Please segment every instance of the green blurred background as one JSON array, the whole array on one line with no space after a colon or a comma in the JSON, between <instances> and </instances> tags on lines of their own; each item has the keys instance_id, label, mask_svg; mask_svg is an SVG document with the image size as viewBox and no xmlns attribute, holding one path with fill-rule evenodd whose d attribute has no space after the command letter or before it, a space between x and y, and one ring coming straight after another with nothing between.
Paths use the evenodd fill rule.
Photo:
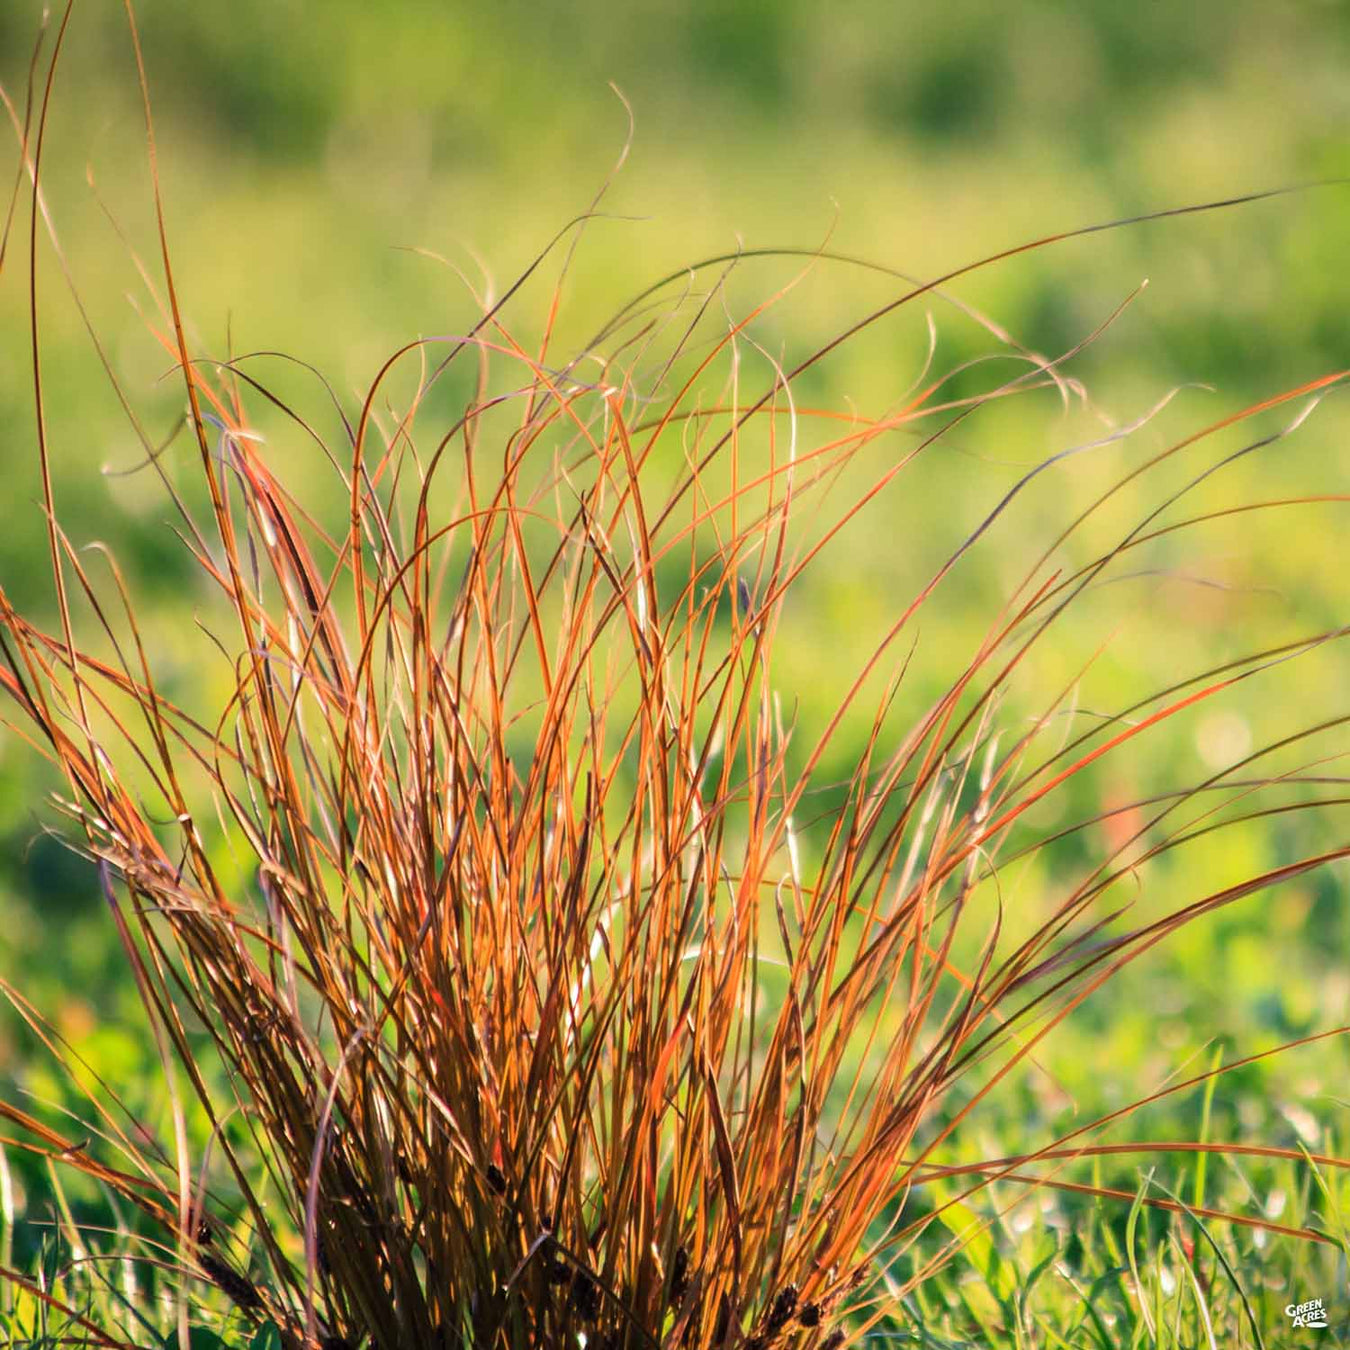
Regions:
<instances>
[{"instance_id":1,"label":"green blurred background","mask_svg":"<svg viewBox=\"0 0 1350 1350\"><path fill-rule=\"evenodd\" d=\"M350 403L387 353L414 335L463 331L476 311L454 275L409 248L431 249L502 290L596 193L628 138L627 99L636 125L630 154L589 231L567 286L560 350L657 276L735 247L822 245L924 278L1038 235L1136 213L1350 173L1350 9L1339 3L956 3L486 4L142 0L138 7L157 125L161 175L181 297L199 353L281 349L318 365ZM1086 336L1147 278L1149 287L1071 368L1106 415L1126 424L1176 386L1190 386L1142 436L1148 448L1290 385L1350 364L1349 188L1329 187L1079 239L970 277L951 288L1037 350L1059 353ZM1006 1152L1053 1120L1139 1095L1217 1039L1243 1053L1348 1019L1350 926L1341 868L1247 902L1162 948L1055 1040L1052 1079L1032 1076L988 1121L994 1152ZM88 316L152 432L167 431L181 401L141 317L152 310L132 250L156 272L153 215L134 63L121 5L78 3L57 74L43 173L52 215ZM829 705L830 679L869 649L894 607L1027 466L1102 424L1042 396L970 426L847 544L848 567L806 582L784 675L809 711ZM18 985L103 1071L158 1111L135 999L88 871L40 831L46 779L28 748L6 731L0 740L0 975ZM1143 600L1155 627L1103 662L1095 694L1110 707L1190 666L1344 618L1343 509L1318 508L1297 519L1248 521L1205 543L1200 561L1231 588L1163 587L1103 599L1041 675L1062 675ZM150 476L108 477L140 456L45 240L39 247L39 310L58 506L74 539L108 541L165 637L189 624L200 596ZM6 486L0 581L19 607L50 607L27 345L27 207L21 202L0 288L0 407ZM1342 712L1345 664L1328 652L1284 680L1278 700L1194 718L1148 761L1105 786L1116 798L1196 774L1309 709ZM1062 510L1127 461L1115 450L1097 468L1067 469L1029 502L1005 552L973 561L955 581L928 654L934 673L965 650ZM1334 1043L1254 1072L1216 1101L1216 1134L1322 1141L1347 1058ZM924 315L915 308L814 372L805 392L815 403L883 409L916 377L927 340ZM1332 398L1296 439L1245 466L1223 500L1350 490L1344 399ZM899 282L855 269L825 268L760 339L797 356L902 289ZM1219 883L1313 846L1289 822L1239 849L1217 843L1162 884ZM64 1092L15 1016L0 1016L0 1091ZM0 80L20 108L40 3L0 3ZM936 301L939 370L991 348L978 326ZM1065 846L1020 883L1032 895L1103 850L1101 832ZM798 266L746 264L736 282L741 301L783 282ZM1195 1099L1137 1126L1144 1133L1195 1133ZM12 182L20 160L11 135L0 168ZM522 295L525 315L546 296L543 284Z\"/></svg>"}]
</instances>

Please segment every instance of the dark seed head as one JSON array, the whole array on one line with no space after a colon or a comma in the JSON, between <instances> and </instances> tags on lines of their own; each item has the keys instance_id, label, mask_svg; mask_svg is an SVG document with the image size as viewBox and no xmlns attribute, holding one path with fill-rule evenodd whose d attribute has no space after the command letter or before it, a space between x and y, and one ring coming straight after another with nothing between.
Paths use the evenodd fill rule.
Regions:
<instances>
[{"instance_id":1,"label":"dark seed head","mask_svg":"<svg viewBox=\"0 0 1350 1350\"><path fill-rule=\"evenodd\" d=\"M681 1302L688 1288L689 1253L685 1247L681 1245L677 1248L673 1258L671 1282L671 1302L677 1304Z\"/></svg>"},{"instance_id":2,"label":"dark seed head","mask_svg":"<svg viewBox=\"0 0 1350 1350\"><path fill-rule=\"evenodd\" d=\"M489 1163L485 1170L486 1180L491 1189L498 1195L504 1194L506 1190L506 1179L500 1168L494 1163Z\"/></svg>"},{"instance_id":3,"label":"dark seed head","mask_svg":"<svg viewBox=\"0 0 1350 1350\"><path fill-rule=\"evenodd\" d=\"M814 1327L820 1324L822 1315L820 1305L812 1302L803 1305L798 1314L798 1320L804 1327Z\"/></svg>"},{"instance_id":4,"label":"dark seed head","mask_svg":"<svg viewBox=\"0 0 1350 1350\"><path fill-rule=\"evenodd\" d=\"M240 1275L217 1257L207 1251L199 1255L198 1260L203 1270L216 1285L241 1309L248 1311L256 1310L262 1306L262 1300L255 1286L245 1277Z\"/></svg>"},{"instance_id":5,"label":"dark seed head","mask_svg":"<svg viewBox=\"0 0 1350 1350\"><path fill-rule=\"evenodd\" d=\"M768 1329L772 1332L781 1329L791 1318L797 1306L799 1292L795 1284L788 1284L779 1291L771 1306L767 1322Z\"/></svg>"},{"instance_id":6,"label":"dark seed head","mask_svg":"<svg viewBox=\"0 0 1350 1350\"><path fill-rule=\"evenodd\" d=\"M212 1227L206 1219L202 1218L197 1225L195 1237L197 1244L208 1247L214 1240L214 1232Z\"/></svg>"},{"instance_id":7,"label":"dark seed head","mask_svg":"<svg viewBox=\"0 0 1350 1350\"><path fill-rule=\"evenodd\" d=\"M573 1276L571 1291L571 1300L581 1317L587 1320L592 1320L599 1315L601 1308L601 1295L598 1287L590 1275L578 1269Z\"/></svg>"}]
</instances>

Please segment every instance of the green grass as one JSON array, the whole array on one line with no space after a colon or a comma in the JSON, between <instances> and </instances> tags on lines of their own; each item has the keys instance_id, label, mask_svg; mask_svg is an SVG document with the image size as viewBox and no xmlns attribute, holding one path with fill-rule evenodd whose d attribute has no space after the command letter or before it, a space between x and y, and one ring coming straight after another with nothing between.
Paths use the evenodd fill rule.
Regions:
<instances>
[{"instance_id":1,"label":"green grass","mask_svg":"<svg viewBox=\"0 0 1350 1350\"><path fill-rule=\"evenodd\" d=\"M958 1257L872 1320L872 1344L939 1349L991 1345L1070 1347L1270 1347L1288 1343L1291 1332L1286 1306L1322 1297L1332 1325L1318 1334L1326 1344L1345 1345L1348 1335L1337 1314L1346 1293L1340 1251L1180 1214L1168 1216L1094 1200L997 1191L980 1236L987 1248L969 1242ZM81 1317L101 1328L124 1327L139 1345L177 1345L173 1307L179 1278L150 1259L146 1245L115 1234L75 1233L54 1223L30 1272L32 1280L69 1310L63 1313L23 1289L7 1284L0 1326L15 1344L40 1349L98 1343L82 1329ZM1343 1244L1345 1235L1334 1211L1346 1198L1327 1197L1317 1168L1290 1160L1258 1172L1221 1161L1209 1201L1238 1200L1255 1187L1264 1216L1289 1226L1322 1225ZM247 1324L218 1291L200 1281L192 1286L193 1345L269 1350L274 1332ZM1184 1200L1198 1173L1193 1163L1150 1169L1139 1190ZM903 1267L887 1276L898 1291L906 1273ZM1095 1167L1094 1184L1109 1179Z\"/></svg>"}]
</instances>

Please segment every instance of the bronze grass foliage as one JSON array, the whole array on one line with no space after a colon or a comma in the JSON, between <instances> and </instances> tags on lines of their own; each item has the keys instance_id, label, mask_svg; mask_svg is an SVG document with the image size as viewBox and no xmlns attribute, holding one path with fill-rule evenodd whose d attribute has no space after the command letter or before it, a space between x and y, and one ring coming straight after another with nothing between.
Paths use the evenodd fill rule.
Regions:
<instances>
[{"instance_id":1,"label":"bronze grass foliage","mask_svg":"<svg viewBox=\"0 0 1350 1350\"><path fill-rule=\"evenodd\" d=\"M149 1142L97 1095L99 1145L88 1149L17 1104L0 1103L27 1148L76 1168L162 1221L184 1272L216 1283L251 1321L273 1320L289 1346L554 1346L581 1331L598 1346L842 1345L895 1303L879 1272L912 1257L901 1293L959 1250L901 1202L928 1179L960 1177L964 1199L997 1179L1111 1195L1072 1177L1074 1161L1104 1152L1098 1134L1129 1107L1024 1154L958 1166L937 1159L987 1095L1094 989L1181 925L1350 852L1338 842L1129 926L1111 888L1214 826L1214 793L1241 807L1221 828L1261 828L1262 758L1139 807L1149 824L1056 893L1017 943L965 921L996 882L999 860L1045 846L1025 813L1111 758L1147 751L1174 716L1343 635L1327 631L1190 676L1063 735L1069 687L1045 691L1037 717L1002 726L999 704L1030 653L1055 639L1062 616L1149 537L1203 523L1147 520L1081 568L1057 569L1055 553L1134 479L1284 404L1293 423L1344 371L1276 395L1167 447L1068 523L911 721L894 723L916 627L949 571L1010 507L1033 470L911 598L822 728L801 727L775 694L775 637L799 576L899 473L979 408L1019 391L1064 385L1056 363L1023 351L1023 372L975 397L947 397L945 377L927 376L896 412L872 419L800 406L793 382L837 347L951 279L910 287L788 369L753 346L754 322L786 293L735 315L725 283L746 258L713 259L652 286L572 358L552 343L561 277L529 343L511 319L553 246L459 338L410 343L386 363L335 437L261 385L247 360L203 362L188 348L160 210L163 295L157 332L183 378L205 509L172 492L185 545L222 605L203 626L201 669L233 672L208 710L169 697L130 594L98 584L60 524L43 424L36 240L49 78L13 115L28 169L34 382L59 621L49 632L0 599L1 676L13 726L55 764L163 1053L211 1124L210 1158ZM283 481L284 453L252 432L258 414L326 455L347 504L325 519L311 483ZM812 820L839 732L866 698L876 703L847 779ZM433 426L419 404L463 365L474 372L463 414ZM213 1089L197 1030L207 1032L231 1090ZM1205 1214L1324 1242L1322 1233L1201 1209ZM1300 729L1314 759L1344 719ZM226 879L241 853L255 885ZM1298 1156L1233 1142L1215 1150ZM803 254L803 276L830 259Z\"/></svg>"}]
</instances>

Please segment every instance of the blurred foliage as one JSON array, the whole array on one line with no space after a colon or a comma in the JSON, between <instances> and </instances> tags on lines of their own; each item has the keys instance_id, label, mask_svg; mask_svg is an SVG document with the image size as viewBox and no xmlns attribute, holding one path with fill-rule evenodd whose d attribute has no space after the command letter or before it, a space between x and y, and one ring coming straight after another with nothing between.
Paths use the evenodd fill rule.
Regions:
<instances>
[{"instance_id":1,"label":"blurred foliage","mask_svg":"<svg viewBox=\"0 0 1350 1350\"><path fill-rule=\"evenodd\" d=\"M397 246L435 249L476 276L480 255L499 292L593 196L629 134L620 88L636 119L632 153L576 261L561 342L580 340L617 304L651 280L702 256L770 244L833 248L924 277L1043 233L1147 210L1350 173L1350 9L1340 4L1205 0L1182 6L1050 1L815 5L801 0L563 5L251 0L218 6L147 0L137 4L154 101L171 240L198 351L281 349L317 363L349 400L391 349L415 334L460 331L474 310L451 273ZM1060 352L1083 338L1147 277L1151 287L1071 368L1103 405L1128 422L1176 385L1204 381L1218 394L1186 393L1159 424L1173 434L1350 361L1342 262L1350 239L1350 188L1324 188L1218 213L1098 235L967 279L953 289L1037 349ZM1140 1093L1221 1033L1238 1053L1347 1019L1349 921L1341 872L1264 897L1184 935L1080 1016L1006 1122L1009 1145L1126 1080ZM153 312L106 207L153 270L155 250L135 73L121 4L77 5L56 79L45 179L55 219L92 322L156 437L171 428L180 399L126 294ZM90 874L38 831L49 780L14 736L0 742L0 967L104 1070L125 1083L157 1073L152 1049L117 1030L135 1011ZM40 276L47 405L63 518L78 542L105 539L148 604L166 651L198 602L158 488L144 476L102 477L140 457L44 243ZM804 704L828 702L830 682L811 680L827 641L841 670L873 643L887 605L996 500L1014 473L1067 438L1046 399L961 437L928 477L907 485L897 533L858 533L853 577L806 577L797 598L806 639L799 674ZM0 540L0 580L20 606L47 603L46 544L38 497L27 342L26 219L22 210L0 289L0 410L10 509ZM1345 1068L1342 1051L1256 1067L1215 1106L1216 1128L1294 1132L1279 1113L1292 1101L1311 1109ZM896 397L920 365L927 336L920 315L803 381L803 398ZM1333 399L1301 443L1243 480L1244 490L1348 490L1344 409ZM893 279L829 271L774 341L798 349L901 292ZM1291 621L1288 595L1273 608L1253 595L1207 611L1171 596L1180 647L1222 643L1244 624ZM1262 536L1308 584L1297 604L1343 616L1340 576L1327 571L1321 546L1342 521L1328 511L1325 535ZM0 83L18 101L42 4L13 0L0 6ZM0 1090L51 1091L34 1037L11 1014L0 1021ZM952 650L1010 575L997 560L963 570L951 600ZM983 332L935 304L943 365L989 350ZM1102 842L1092 835L1042 857L1024 885L1054 887L1055 863ZM1177 650L1127 652L1121 661L1164 682ZM736 294L756 297L795 269L747 266ZM1202 762L1201 726L1156 773ZM1337 695L1331 667L1311 679L1309 701ZM1023 517L1033 543L1055 495ZM299 388L304 378L271 362L266 378ZM1217 874L1232 863L1217 845L1200 860ZM0 169L13 182L19 155L10 136ZM1227 536L1230 551L1252 542L1262 525Z\"/></svg>"}]
</instances>

